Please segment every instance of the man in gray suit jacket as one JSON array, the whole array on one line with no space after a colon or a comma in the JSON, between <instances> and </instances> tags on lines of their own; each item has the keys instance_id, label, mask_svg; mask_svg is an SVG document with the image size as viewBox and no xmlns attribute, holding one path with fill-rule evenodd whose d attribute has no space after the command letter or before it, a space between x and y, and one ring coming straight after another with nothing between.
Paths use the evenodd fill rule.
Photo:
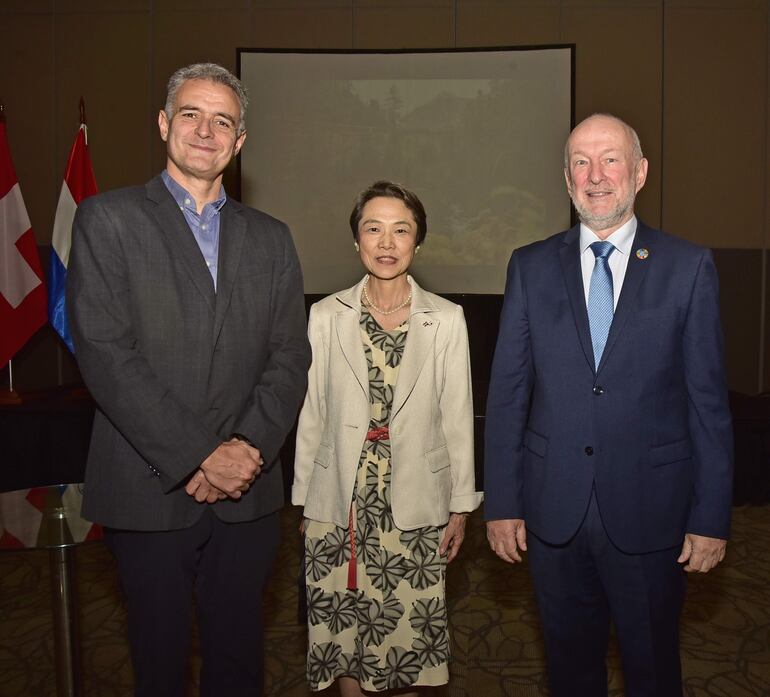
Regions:
<instances>
[{"instance_id":1,"label":"man in gray suit jacket","mask_svg":"<svg viewBox=\"0 0 770 697\"><path fill-rule=\"evenodd\" d=\"M238 79L217 64L198 64L179 69L170 79L166 104L158 119L161 137L167 144L167 170L144 186L114 191L88 199L80 207L75 220L67 291L77 360L86 383L98 404L86 474L84 516L107 527L106 539L117 560L120 581L128 600L129 635L138 696L184 697L190 633L192 592L196 595L202 659L201 696L262 695L262 640L261 595L279 541L278 510L284 502L278 452L294 421L305 392L310 355L306 335L301 272L288 228L280 221L228 199L222 186L222 172L244 143L246 95Z\"/></svg>"}]
</instances>

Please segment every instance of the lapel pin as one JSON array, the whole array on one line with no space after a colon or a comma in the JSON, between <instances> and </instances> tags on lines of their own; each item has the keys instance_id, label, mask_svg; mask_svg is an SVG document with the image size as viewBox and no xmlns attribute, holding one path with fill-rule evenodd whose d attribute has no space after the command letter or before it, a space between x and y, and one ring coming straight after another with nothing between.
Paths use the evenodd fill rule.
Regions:
<instances>
[{"instance_id":1,"label":"lapel pin","mask_svg":"<svg viewBox=\"0 0 770 697\"><path fill-rule=\"evenodd\" d=\"M636 257L640 260L644 260L648 258L649 254L649 250L645 248L638 248L635 253Z\"/></svg>"},{"instance_id":2,"label":"lapel pin","mask_svg":"<svg viewBox=\"0 0 770 697\"><path fill-rule=\"evenodd\" d=\"M424 321L422 326L425 327L432 326L432 323L433 322L425 320L427 321Z\"/></svg>"}]
</instances>

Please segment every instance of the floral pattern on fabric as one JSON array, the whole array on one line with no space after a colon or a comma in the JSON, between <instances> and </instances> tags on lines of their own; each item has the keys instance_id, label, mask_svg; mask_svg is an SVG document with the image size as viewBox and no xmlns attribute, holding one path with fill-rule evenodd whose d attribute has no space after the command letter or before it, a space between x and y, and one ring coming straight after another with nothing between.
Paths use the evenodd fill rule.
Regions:
<instances>
[{"instance_id":1,"label":"floral pattern on fabric","mask_svg":"<svg viewBox=\"0 0 770 697\"><path fill-rule=\"evenodd\" d=\"M307 520L305 540L309 637L307 672L311 690L322 690L342 675L356 679L366 691L383 691L415 685L441 685L448 681L449 639L444 587L445 563L438 551L443 529L428 527L407 531L396 529L391 506L391 452L390 439L364 442L351 504L355 513L356 590L347 589L351 551L349 530L333 524ZM399 368L406 345L408 322L391 331L383 330L365 309L360 320L361 336L369 370L370 430L388 425Z\"/></svg>"}]
</instances>

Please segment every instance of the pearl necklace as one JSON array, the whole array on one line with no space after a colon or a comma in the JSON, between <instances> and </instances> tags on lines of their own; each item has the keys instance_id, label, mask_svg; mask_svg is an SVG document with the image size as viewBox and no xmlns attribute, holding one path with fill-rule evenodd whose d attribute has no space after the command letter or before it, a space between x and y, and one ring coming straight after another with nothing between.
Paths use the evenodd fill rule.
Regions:
<instances>
[{"instance_id":1,"label":"pearl necklace","mask_svg":"<svg viewBox=\"0 0 770 697\"><path fill-rule=\"evenodd\" d=\"M391 315L407 306L411 302L412 296L412 292L411 287L407 298L397 306L390 310L385 311L376 306L369 296L367 289L367 285L369 280L368 274L363 285L363 295L366 302L371 309L384 316Z\"/></svg>"}]
</instances>

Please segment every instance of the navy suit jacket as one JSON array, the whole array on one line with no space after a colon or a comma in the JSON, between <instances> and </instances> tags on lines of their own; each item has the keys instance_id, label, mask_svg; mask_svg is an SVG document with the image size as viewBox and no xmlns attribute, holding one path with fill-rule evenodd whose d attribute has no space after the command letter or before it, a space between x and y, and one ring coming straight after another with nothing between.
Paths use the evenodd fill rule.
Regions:
<instances>
[{"instance_id":1,"label":"navy suit jacket","mask_svg":"<svg viewBox=\"0 0 770 697\"><path fill-rule=\"evenodd\" d=\"M510 261L499 333L492 369L486 416L485 515L487 519L524 518L530 531L551 544L566 543L579 529L594 486L603 521L610 538L621 550L635 554L681 545L685 532L721 538L728 537L732 486L732 434L723 364L723 341L719 317L717 274L710 251L643 225L640 220L608 340L600 364L595 370L580 262L579 226L514 251Z\"/></svg>"}]
</instances>

